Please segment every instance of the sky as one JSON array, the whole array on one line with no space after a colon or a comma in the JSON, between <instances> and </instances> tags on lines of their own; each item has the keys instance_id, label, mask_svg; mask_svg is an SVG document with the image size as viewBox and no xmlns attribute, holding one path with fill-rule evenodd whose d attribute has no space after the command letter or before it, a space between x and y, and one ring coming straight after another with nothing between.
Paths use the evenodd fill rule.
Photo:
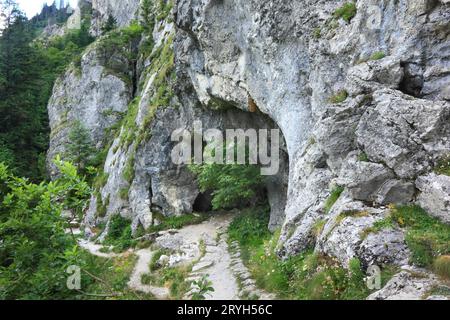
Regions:
<instances>
[{"instance_id":1,"label":"sky","mask_svg":"<svg viewBox=\"0 0 450 320\"><path fill-rule=\"evenodd\" d=\"M25 12L28 18L32 17L36 14L40 12L44 4L47 2L49 5L53 3L54 0L16 0L19 4L21 9ZM65 0L66 4L69 1L72 7L76 7L78 0ZM59 4L59 0L57 0L58 5Z\"/></svg>"}]
</instances>

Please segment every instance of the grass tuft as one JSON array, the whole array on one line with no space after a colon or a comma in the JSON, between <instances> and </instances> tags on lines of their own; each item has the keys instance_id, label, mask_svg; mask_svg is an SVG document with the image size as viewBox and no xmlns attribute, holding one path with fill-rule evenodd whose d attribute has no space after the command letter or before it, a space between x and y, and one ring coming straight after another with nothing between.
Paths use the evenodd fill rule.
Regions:
<instances>
[{"instance_id":1,"label":"grass tuft","mask_svg":"<svg viewBox=\"0 0 450 320\"><path fill-rule=\"evenodd\" d=\"M208 219L209 216L205 214L189 214L178 216L169 217L165 217L159 214L154 214L154 218L155 218L161 222L157 225L152 226L146 231L150 233L157 232L170 229L180 229L186 226L191 225L199 224Z\"/></svg>"},{"instance_id":2,"label":"grass tuft","mask_svg":"<svg viewBox=\"0 0 450 320\"><path fill-rule=\"evenodd\" d=\"M434 263L433 268L436 273L437 274L445 278L450 279L450 255L445 255L437 258Z\"/></svg>"},{"instance_id":3,"label":"grass tuft","mask_svg":"<svg viewBox=\"0 0 450 320\"><path fill-rule=\"evenodd\" d=\"M324 207L324 212L328 214L343 192L344 191L344 187L338 186L332 190L330 195L328 199L326 201Z\"/></svg>"},{"instance_id":4,"label":"grass tuft","mask_svg":"<svg viewBox=\"0 0 450 320\"><path fill-rule=\"evenodd\" d=\"M450 254L450 226L427 214L427 212L418 206L403 206L392 209L391 214L392 221L402 228L406 229L406 242L412 253L411 262L421 267L432 268L435 259L441 256Z\"/></svg>"},{"instance_id":5,"label":"grass tuft","mask_svg":"<svg viewBox=\"0 0 450 320\"><path fill-rule=\"evenodd\" d=\"M348 23L349 23L356 14L357 12L356 3L354 2L348 2L343 5L334 11L333 16L338 19L341 18Z\"/></svg>"}]
</instances>

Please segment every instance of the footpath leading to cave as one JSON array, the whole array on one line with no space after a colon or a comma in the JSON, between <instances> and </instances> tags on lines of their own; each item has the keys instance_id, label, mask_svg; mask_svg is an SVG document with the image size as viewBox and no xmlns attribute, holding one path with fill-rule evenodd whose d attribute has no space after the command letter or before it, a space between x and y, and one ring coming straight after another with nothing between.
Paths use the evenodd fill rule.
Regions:
<instances>
[{"instance_id":1,"label":"footpath leading to cave","mask_svg":"<svg viewBox=\"0 0 450 320\"><path fill-rule=\"evenodd\" d=\"M191 282L191 289L184 297L189 300L197 288L194 282L205 278L209 280L214 291L204 295L207 300L236 300L248 298L257 299L271 299L275 297L256 288L255 283L240 257L239 246L233 242L229 248L227 229L234 215L229 213L213 216L200 224L187 226L179 230L169 230L160 233L155 242L154 247L174 250L177 252L167 258L167 262L174 266L182 264L192 264L192 270L187 280ZM135 291L151 294L158 299L169 299L169 290L164 287L156 287L142 283L142 276L151 273L149 266L152 258L156 251L149 248L132 251L138 258L128 283L129 288ZM105 258L113 258L121 255L103 252L102 245L84 240L79 240L80 246L94 255Z\"/></svg>"}]
</instances>

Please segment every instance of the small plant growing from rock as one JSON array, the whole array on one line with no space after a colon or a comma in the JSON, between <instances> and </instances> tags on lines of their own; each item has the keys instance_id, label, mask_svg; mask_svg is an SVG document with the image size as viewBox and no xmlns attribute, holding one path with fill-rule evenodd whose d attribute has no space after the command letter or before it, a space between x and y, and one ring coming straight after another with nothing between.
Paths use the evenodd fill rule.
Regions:
<instances>
[{"instance_id":1,"label":"small plant growing from rock","mask_svg":"<svg viewBox=\"0 0 450 320\"><path fill-rule=\"evenodd\" d=\"M212 282L209 280L207 275L204 275L200 280L193 282L194 286L196 286L192 295L192 299L195 300L205 300L207 295L211 292L215 291L213 287L212 286Z\"/></svg>"},{"instance_id":2,"label":"small plant growing from rock","mask_svg":"<svg viewBox=\"0 0 450 320\"><path fill-rule=\"evenodd\" d=\"M325 213L329 213L331 210L331 209L336 202L339 198L344 190L344 187L338 186L332 190L330 195L326 202L325 201L324 209Z\"/></svg>"},{"instance_id":3,"label":"small plant growing from rock","mask_svg":"<svg viewBox=\"0 0 450 320\"><path fill-rule=\"evenodd\" d=\"M314 38L319 39L322 37L322 32L320 27L318 27L314 29L313 34Z\"/></svg>"},{"instance_id":4,"label":"small plant growing from rock","mask_svg":"<svg viewBox=\"0 0 450 320\"><path fill-rule=\"evenodd\" d=\"M384 52L380 51L373 53L370 58L370 60L374 61L379 60L380 60L386 57L386 54Z\"/></svg>"},{"instance_id":5,"label":"small plant growing from rock","mask_svg":"<svg viewBox=\"0 0 450 320\"><path fill-rule=\"evenodd\" d=\"M348 23L350 22L352 18L356 15L357 11L356 4L355 2L347 2L339 8L334 11L333 16L338 19L341 18Z\"/></svg>"},{"instance_id":6,"label":"small plant growing from rock","mask_svg":"<svg viewBox=\"0 0 450 320\"><path fill-rule=\"evenodd\" d=\"M437 174L450 176L450 154L448 154L440 159L437 164L437 165L434 170Z\"/></svg>"},{"instance_id":7,"label":"small plant growing from rock","mask_svg":"<svg viewBox=\"0 0 450 320\"><path fill-rule=\"evenodd\" d=\"M363 152L359 154L358 157L358 161L363 162L369 162L369 159L366 153L364 152Z\"/></svg>"},{"instance_id":8,"label":"small plant growing from rock","mask_svg":"<svg viewBox=\"0 0 450 320\"><path fill-rule=\"evenodd\" d=\"M346 90L341 90L329 98L329 102L333 104L338 104L343 102L347 99L349 94L348 93Z\"/></svg>"}]
</instances>

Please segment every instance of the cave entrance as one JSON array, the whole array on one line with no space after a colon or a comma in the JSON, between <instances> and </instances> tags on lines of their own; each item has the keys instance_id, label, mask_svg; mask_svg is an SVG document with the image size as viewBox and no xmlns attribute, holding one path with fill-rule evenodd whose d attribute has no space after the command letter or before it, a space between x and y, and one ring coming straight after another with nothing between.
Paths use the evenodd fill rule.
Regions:
<instances>
[{"instance_id":1,"label":"cave entrance","mask_svg":"<svg viewBox=\"0 0 450 320\"><path fill-rule=\"evenodd\" d=\"M201 213L220 210L241 209L266 204L270 204L271 214L269 229L273 231L280 227L284 220L284 214L287 196L289 173L289 160L285 140L282 132L275 122L256 108L252 108L252 112L243 111L233 106L225 109L210 111L202 115L203 133L210 128L217 128L223 142L223 151L224 163L213 168L205 166L207 171L198 181L206 181L206 185L200 186L202 190L209 190L198 194L193 204L193 211ZM244 140L245 160L243 166L239 159L239 153L236 149ZM202 153L209 152L208 147L209 140L203 135ZM233 150L233 164L227 163L229 150ZM261 186L248 182L261 178ZM251 156L250 148L256 152L256 156ZM217 200L226 202L223 207L216 208L222 204ZM252 196L250 198L246 195L250 192ZM270 162L277 161L276 165ZM273 131L277 132L276 137ZM252 158L253 162L248 161ZM230 141L230 132L232 137Z\"/></svg>"},{"instance_id":2,"label":"cave entrance","mask_svg":"<svg viewBox=\"0 0 450 320\"><path fill-rule=\"evenodd\" d=\"M196 199L195 200L193 206L193 211L195 212L202 213L206 213L211 212L213 208L212 203L212 192L208 191L209 192L200 192Z\"/></svg>"}]
</instances>

